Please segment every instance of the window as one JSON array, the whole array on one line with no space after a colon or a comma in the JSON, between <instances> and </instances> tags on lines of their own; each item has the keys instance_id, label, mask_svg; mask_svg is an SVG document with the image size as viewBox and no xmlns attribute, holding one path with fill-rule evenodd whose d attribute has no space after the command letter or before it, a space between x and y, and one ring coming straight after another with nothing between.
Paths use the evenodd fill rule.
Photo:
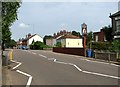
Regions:
<instances>
[{"instance_id":1,"label":"window","mask_svg":"<svg viewBox=\"0 0 120 87\"><path fill-rule=\"evenodd\" d=\"M117 20L116 23L116 32L120 32L120 20Z\"/></svg>"},{"instance_id":2,"label":"window","mask_svg":"<svg viewBox=\"0 0 120 87\"><path fill-rule=\"evenodd\" d=\"M98 42L98 35L96 35L95 41Z\"/></svg>"}]
</instances>

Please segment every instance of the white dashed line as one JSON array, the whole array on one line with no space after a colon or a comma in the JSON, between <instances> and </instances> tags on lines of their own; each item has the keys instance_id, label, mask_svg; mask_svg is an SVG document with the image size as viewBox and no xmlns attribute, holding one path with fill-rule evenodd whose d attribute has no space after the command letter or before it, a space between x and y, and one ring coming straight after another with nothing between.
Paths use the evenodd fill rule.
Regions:
<instances>
[{"instance_id":1,"label":"white dashed line","mask_svg":"<svg viewBox=\"0 0 120 87\"><path fill-rule=\"evenodd\" d=\"M32 52L32 54L37 55L36 53Z\"/></svg>"},{"instance_id":2,"label":"white dashed line","mask_svg":"<svg viewBox=\"0 0 120 87\"><path fill-rule=\"evenodd\" d=\"M48 58L46 56L39 54L39 56L46 58Z\"/></svg>"},{"instance_id":3,"label":"white dashed line","mask_svg":"<svg viewBox=\"0 0 120 87\"><path fill-rule=\"evenodd\" d=\"M53 62L55 58L48 58L48 60L53 60Z\"/></svg>"}]
</instances>

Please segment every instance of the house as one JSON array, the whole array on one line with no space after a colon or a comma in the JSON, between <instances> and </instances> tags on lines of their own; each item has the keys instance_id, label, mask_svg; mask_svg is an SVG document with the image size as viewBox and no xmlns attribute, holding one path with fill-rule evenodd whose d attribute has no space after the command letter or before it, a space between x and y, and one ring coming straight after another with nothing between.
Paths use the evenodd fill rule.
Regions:
<instances>
[{"instance_id":1,"label":"house","mask_svg":"<svg viewBox=\"0 0 120 87\"><path fill-rule=\"evenodd\" d=\"M28 34L27 36L26 34L26 38L21 40L20 42L18 41L17 45L19 46L17 47L23 48L21 47L25 47L24 46L29 48L29 45L32 44L33 40L34 42L39 41L43 42L43 38L37 34L31 35L32 34Z\"/></svg>"},{"instance_id":2,"label":"house","mask_svg":"<svg viewBox=\"0 0 120 87\"><path fill-rule=\"evenodd\" d=\"M114 33L112 33L114 37L115 40L120 40L120 11L119 11L115 13L111 15L111 13L109 17L111 18L112 24L112 32Z\"/></svg>"},{"instance_id":3,"label":"house","mask_svg":"<svg viewBox=\"0 0 120 87\"><path fill-rule=\"evenodd\" d=\"M19 49L23 48L22 47L22 40L20 38L19 41L17 41L16 47Z\"/></svg>"},{"instance_id":4,"label":"house","mask_svg":"<svg viewBox=\"0 0 120 87\"><path fill-rule=\"evenodd\" d=\"M83 48L82 38L69 34L65 34L67 35L62 35L57 38L56 39L56 43L59 42L61 42L62 47L71 48Z\"/></svg>"},{"instance_id":5,"label":"house","mask_svg":"<svg viewBox=\"0 0 120 87\"><path fill-rule=\"evenodd\" d=\"M105 36L103 28L102 30L101 28L100 32L95 32L93 33L93 37L95 42L100 42L98 41L102 42L106 41L106 37Z\"/></svg>"},{"instance_id":6,"label":"house","mask_svg":"<svg viewBox=\"0 0 120 87\"><path fill-rule=\"evenodd\" d=\"M48 38L50 39L46 39L46 45L51 46L53 46L53 38Z\"/></svg>"}]
</instances>

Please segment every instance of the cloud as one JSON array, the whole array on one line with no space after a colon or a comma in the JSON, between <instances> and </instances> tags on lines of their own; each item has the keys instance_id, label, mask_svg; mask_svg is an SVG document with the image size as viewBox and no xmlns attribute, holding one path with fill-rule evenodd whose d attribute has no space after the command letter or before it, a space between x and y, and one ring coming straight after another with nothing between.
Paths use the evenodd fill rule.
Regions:
<instances>
[{"instance_id":1,"label":"cloud","mask_svg":"<svg viewBox=\"0 0 120 87\"><path fill-rule=\"evenodd\" d=\"M19 26L19 27L24 28L28 28L30 26L24 23L20 23Z\"/></svg>"}]
</instances>

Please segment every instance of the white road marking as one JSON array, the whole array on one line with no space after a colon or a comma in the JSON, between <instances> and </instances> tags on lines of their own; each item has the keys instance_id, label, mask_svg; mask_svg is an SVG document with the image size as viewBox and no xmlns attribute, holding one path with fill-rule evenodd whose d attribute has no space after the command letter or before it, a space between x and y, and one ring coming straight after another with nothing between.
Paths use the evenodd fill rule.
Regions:
<instances>
[{"instance_id":1,"label":"white road marking","mask_svg":"<svg viewBox=\"0 0 120 87\"><path fill-rule=\"evenodd\" d=\"M120 67L120 65L112 64L111 65L115 66Z\"/></svg>"},{"instance_id":2,"label":"white road marking","mask_svg":"<svg viewBox=\"0 0 120 87\"><path fill-rule=\"evenodd\" d=\"M55 63L67 64L69 64L64 62L55 61Z\"/></svg>"},{"instance_id":3,"label":"white road marking","mask_svg":"<svg viewBox=\"0 0 120 87\"><path fill-rule=\"evenodd\" d=\"M48 58L48 60L53 60L53 62L55 58Z\"/></svg>"},{"instance_id":4,"label":"white road marking","mask_svg":"<svg viewBox=\"0 0 120 87\"><path fill-rule=\"evenodd\" d=\"M120 79L120 77L113 76L99 73L92 72L86 71L84 71L81 69L76 65L72 63L67 63L58 61L54 58L50 58L47 60L52 60L56 63L66 64L74 66L77 70L84 73L96 75L101 76L112 78L116 79ZM86 60L86 61L99 63L108 64L116 66L120 66L118 65L107 63L96 61L85 59L79 59L82 60ZM31 83L32 79L32 78L33 77L29 76L30 81L29 79L27 84L29 85ZM46 56L39 54L39 56L43 56L41 57L48 58ZM32 53L34 54L33 51ZM23 74L25 74L24 72ZM26 87L27 87L27 86L26 85Z\"/></svg>"},{"instance_id":5,"label":"white road marking","mask_svg":"<svg viewBox=\"0 0 120 87\"><path fill-rule=\"evenodd\" d=\"M30 77L32 76L28 74L19 70L16 70L17 72L29 77Z\"/></svg>"},{"instance_id":6,"label":"white road marking","mask_svg":"<svg viewBox=\"0 0 120 87\"><path fill-rule=\"evenodd\" d=\"M18 65L12 68L13 70L20 66L22 63L19 63Z\"/></svg>"},{"instance_id":7,"label":"white road marking","mask_svg":"<svg viewBox=\"0 0 120 87\"><path fill-rule=\"evenodd\" d=\"M74 66L77 70L84 73L97 75L107 77L116 79L120 79L120 77L113 76L104 74L92 72L86 71L84 71L76 65L72 63L67 63L58 61L55 59L54 58L54 62L57 63L65 64Z\"/></svg>"},{"instance_id":8,"label":"white road marking","mask_svg":"<svg viewBox=\"0 0 120 87\"><path fill-rule=\"evenodd\" d=\"M39 56L46 58L48 58L46 56L39 54Z\"/></svg>"},{"instance_id":9,"label":"white road marking","mask_svg":"<svg viewBox=\"0 0 120 87\"><path fill-rule=\"evenodd\" d=\"M29 87L31 84L32 80L32 76L26 73L19 70L16 70L16 72L17 72L24 75L29 77L26 87ZM11 69L13 69L13 70L20 66L22 63L12 60L11 59L12 62L17 63L19 64L17 65Z\"/></svg>"},{"instance_id":10,"label":"white road marking","mask_svg":"<svg viewBox=\"0 0 120 87\"><path fill-rule=\"evenodd\" d=\"M74 64L73 66L78 70L81 71L83 70L78 67L78 66Z\"/></svg>"},{"instance_id":11,"label":"white road marking","mask_svg":"<svg viewBox=\"0 0 120 87\"><path fill-rule=\"evenodd\" d=\"M32 52L32 54L37 55L36 53Z\"/></svg>"},{"instance_id":12,"label":"white road marking","mask_svg":"<svg viewBox=\"0 0 120 87\"><path fill-rule=\"evenodd\" d=\"M54 62L56 62L56 59L54 59Z\"/></svg>"},{"instance_id":13,"label":"white road marking","mask_svg":"<svg viewBox=\"0 0 120 87\"><path fill-rule=\"evenodd\" d=\"M120 79L120 77L119 77L108 75L97 73L86 71L82 71L82 72L90 74L98 75L101 76L108 77L116 79Z\"/></svg>"},{"instance_id":14,"label":"white road marking","mask_svg":"<svg viewBox=\"0 0 120 87\"><path fill-rule=\"evenodd\" d=\"M29 87L31 84L32 80L32 76L26 73L19 70L16 70L17 72L29 77L26 87Z\"/></svg>"}]
</instances>

